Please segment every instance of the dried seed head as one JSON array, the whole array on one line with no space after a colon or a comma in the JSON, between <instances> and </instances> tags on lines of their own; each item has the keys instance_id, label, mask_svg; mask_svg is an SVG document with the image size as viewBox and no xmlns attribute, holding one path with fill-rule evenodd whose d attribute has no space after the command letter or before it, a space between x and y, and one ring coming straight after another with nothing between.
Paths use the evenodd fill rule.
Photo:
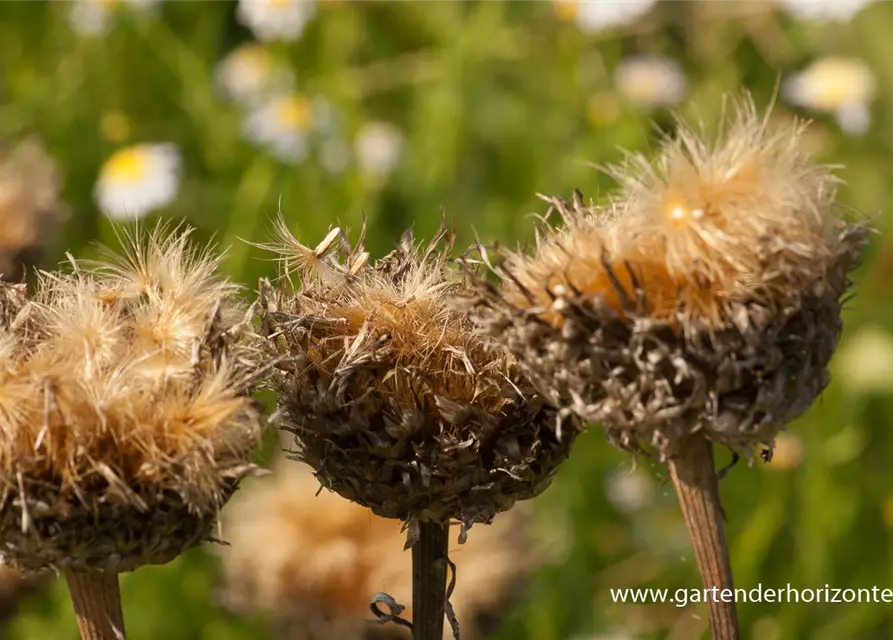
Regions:
<instances>
[{"instance_id":1,"label":"dried seed head","mask_svg":"<svg viewBox=\"0 0 893 640\"><path fill-rule=\"evenodd\" d=\"M283 459L274 466L275 477L252 480L222 513L223 534L231 545L219 549L226 581L226 603L241 612L260 611L271 617L283 636L292 640L320 640L334 638L348 640L409 638L405 629L394 624L374 625L365 621L373 618L368 606L372 594L384 591L409 608L401 615L411 620L411 552L402 550L400 523L373 515L368 510L320 488L309 467ZM462 624L462 638L482 637L482 630L474 621L501 615L518 594L519 581L530 567L530 553L521 530L525 519L521 509L499 516L492 525L469 537L468 543L451 555L457 566L458 579L451 601Z\"/></svg>"},{"instance_id":2,"label":"dried seed head","mask_svg":"<svg viewBox=\"0 0 893 640\"><path fill-rule=\"evenodd\" d=\"M564 228L547 228L533 256L514 253L497 269L504 279L500 289L482 283L476 319L508 344L555 406L571 407L585 419L601 422L614 443L635 451L654 447L663 456L669 445L689 432L701 430L710 438L750 456L752 444L770 442L779 428L806 410L828 382L827 366L841 332L840 299L850 284L846 274L856 267L868 232L865 224L848 224L833 200L836 180L828 167L815 165L800 147L801 125L774 131L748 101L737 107L730 125L713 141L683 125L677 136L667 141L654 165L637 156L611 171L624 188L608 210L586 206L578 193L572 202L547 199L565 220Z\"/></svg>"},{"instance_id":3,"label":"dried seed head","mask_svg":"<svg viewBox=\"0 0 893 640\"><path fill-rule=\"evenodd\" d=\"M55 164L45 151L40 141L35 138L29 138L15 146L5 144L0 151L0 275L4 280L12 282L18 281L23 277L22 263L33 263L55 228L67 215L67 210L59 201L61 186L61 176Z\"/></svg>"},{"instance_id":4,"label":"dried seed head","mask_svg":"<svg viewBox=\"0 0 893 640\"><path fill-rule=\"evenodd\" d=\"M120 571L168 561L207 536L219 509L249 470L248 455L259 439L258 413L247 393L257 353L249 334L238 331L246 315L234 303L234 287L213 275L218 259L189 245L189 230L170 232L162 225L146 237L128 236L126 254L91 267L75 262L73 272L41 273L35 298L26 304L23 291L6 284L0 300L0 316L9 316L15 300L20 310L0 333L0 418L0 553L9 564L27 571L66 567Z\"/></svg>"},{"instance_id":5,"label":"dried seed head","mask_svg":"<svg viewBox=\"0 0 893 640\"><path fill-rule=\"evenodd\" d=\"M272 383L279 397L279 425L296 434L300 459L310 464L327 487L385 517L443 522L456 518L467 524L490 521L495 514L511 507L516 500L534 497L546 487L558 465L566 456L577 427L572 420L562 439L555 412L547 407L518 373L512 357L474 329L466 313L452 306L450 299L467 292L466 284L449 271L447 253L452 243L444 229L423 252L408 233L394 252L370 265L362 240L353 247L333 232L314 250L304 247L280 225L278 242L267 246L280 251L285 269L277 287L264 283L261 294L262 315L272 350L281 363ZM301 287L292 292L289 277L299 276Z\"/></svg>"}]
</instances>

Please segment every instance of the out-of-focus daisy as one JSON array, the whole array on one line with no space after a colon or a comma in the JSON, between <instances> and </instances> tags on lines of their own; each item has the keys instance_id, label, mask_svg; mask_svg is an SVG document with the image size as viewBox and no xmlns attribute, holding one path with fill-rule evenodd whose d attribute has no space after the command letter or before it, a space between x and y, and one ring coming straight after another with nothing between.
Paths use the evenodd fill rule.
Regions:
<instances>
[{"instance_id":1,"label":"out-of-focus daisy","mask_svg":"<svg viewBox=\"0 0 893 640\"><path fill-rule=\"evenodd\" d=\"M281 40L286 41L296 41L303 32L305 25L315 15L316 5L315 0L239 0L236 14L239 22L251 30L256 37L263 41Z\"/></svg>"},{"instance_id":2,"label":"out-of-focus daisy","mask_svg":"<svg viewBox=\"0 0 893 640\"><path fill-rule=\"evenodd\" d=\"M650 478L640 471L620 471L612 473L607 479L605 486L606 497L613 506L620 511L627 512L637 511L646 505L651 498L654 487Z\"/></svg>"},{"instance_id":3,"label":"out-of-focus daisy","mask_svg":"<svg viewBox=\"0 0 893 640\"><path fill-rule=\"evenodd\" d=\"M147 13L162 0L76 0L69 4L69 23L76 32L86 36L103 35L111 29L113 13L120 7L125 5L139 12Z\"/></svg>"},{"instance_id":4,"label":"out-of-focus daisy","mask_svg":"<svg viewBox=\"0 0 893 640\"><path fill-rule=\"evenodd\" d=\"M399 160L403 148L404 140L402 132L395 126L386 122L371 122L362 126L356 136L354 147L360 169L363 173L377 177L385 176L391 172Z\"/></svg>"},{"instance_id":5,"label":"out-of-focus daisy","mask_svg":"<svg viewBox=\"0 0 893 640\"><path fill-rule=\"evenodd\" d=\"M893 335L879 326L870 325L862 328L850 339L842 345L834 362L835 377L845 389L855 393L893 393Z\"/></svg>"},{"instance_id":6,"label":"out-of-focus daisy","mask_svg":"<svg viewBox=\"0 0 893 640\"><path fill-rule=\"evenodd\" d=\"M787 432L782 432L776 437L772 453L771 461L765 468L781 471L794 469L800 465L803 457L803 443L801 438L795 434Z\"/></svg>"},{"instance_id":7,"label":"out-of-focus daisy","mask_svg":"<svg viewBox=\"0 0 893 640\"><path fill-rule=\"evenodd\" d=\"M115 153L102 167L99 178L94 188L94 197L100 209L109 217L116 220L139 219L155 209L164 207L174 200L178 192L181 174L181 158L176 146L169 143L155 144L141 144L125 148Z\"/></svg>"},{"instance_id":8,"label":"out-of-focus daisy","mask_svg":"<svg viewBox=\"0 0 893 640\"><path fill-rule=\"evenodd\" d=\"M821 20L842 22L849 21L867 5L872 4L874 0L780 0L780 4L786 12L797 18L807 20Z\"/></svg>"},{"instance_id":9,"label":"out-of-focus daisy","mask_svg":"<svg viewBox=\"0 0 893 640\"><path fill-rule=\"evenodd\" d=\"M216 82L227 97L241 104L253 104L272 95L291 92L293 80L290 70L276 62L266 47L256 43L249 43L239 47L227 55L218 66L216 73Z\"/></svg>"},{"instance_id":10,"label":"out-of-focus daisy","mask_svg":"<svg viewBox=\"0 0 893 640\"><path fill-rule=\"evenodd\" d=\"M650 107L669 106L679 103L684 97L686 89L686 78L680 65L675 61L665 57L649 55L636 55L622 60L615 70L614 79L616 88L623 97L637 105Z\"/></svg>"},{"instance_id":11,"label":"out-of-focus daisy","mask_svg":"<svg viewBox=\"0 0 893 640\"><path fill-rule=\"evenodd\" d=\"M592 33L607 30L626 25L633 22L647 12L656 0L552 0L553 11L559 18L570 21L574 20L581 31L585 33Z\"/></svg>"},{"instance_id":12,"label":"out-of-focus daisy","mask_svg":"<svg viewBox=\"0 0 893 640\"><path fill-rule=\"evenodd\" d=\"M867 65L857 58L831 56L816 61L802 71L791 76L783 83L782 92L784 99L792 104L813 110L834 113L838 123L845 132L857 135L865 132L870 124L868 106L875 95L877 87L875 76Z\"/></svg>"},{"instance_id":13,"label":"out-of-focus daisy","mask_svg":"<svg viewBox=\"0 0 893 640\"><path fill-rule=\"evenodd\" d=\"M327 117L322 108L305 96L297 94L274 97L255 108L246 116L244 127L246 136L256 144L265 148L275 157L281 161L290 164L297 164L306 159L311 149L311 135L315 127L321 126L319 122Z\"/></svg>"}]
</instances>

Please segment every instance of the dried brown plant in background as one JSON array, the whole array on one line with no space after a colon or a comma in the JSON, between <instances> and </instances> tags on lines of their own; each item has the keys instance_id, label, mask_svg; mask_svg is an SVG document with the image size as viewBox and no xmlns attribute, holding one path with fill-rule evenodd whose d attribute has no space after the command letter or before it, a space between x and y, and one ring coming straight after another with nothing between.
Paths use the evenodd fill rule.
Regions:
<instances>
[{"instance_id":1,"label":"dried brown plant in background","mask_svg":"<svg viewBox=\"0 0 893 640\"><path fill-rule=\"evenodd\" d=\"M0 145L0 278L10 282L20 281L24 274L24 267L36 263L42 250L53 237L53 232L68 215L68 210L59 200L62 183L61 173L38 139L31 137L15 145L8 143Z\"/></svg>"},{"instance_id":2,"label":"dried brown plant in background","mask_svg":"<svg viewBox=\"0 0 893 640\"><path fill-rule=\"evenodd\" d=\"M609 207L586 206L580 193L570 202L546 198L564 221L564 227L545 226L533 255L513 251L496 269L502 280L500 287L481 280L476 316L483 327L506 343L555 407L570 408L586 420L601 423L613 444L635 452L653 452L669 462L706 581L732 585L726 550L697 548L725 546L710 442L722 444L751 460L756 445L771 445L780 428L803 413L830 381L827 367L841 332L841 302L869 231L863 222L849 223L835 202L837 180L830 167L815 164L801 145L802 124L773 129L749 101L742 101L714 139L681 123L676 135L666 140L656 161L632 154L624 164L609 170L623 188ZM726 637L738 637L733 620L725 619Z\"/></svg>"},{"instance_id":3,"label":"dried brown plant in background","mask_svg":"<svg viewBox=\"0 0 893 640\"><path fill-rule=\"evenodd\" d=\"M439 574L430 579L419 577L417 583L435 582L429 604L442 613L420 614L420 594L414 594L416 618L432 622L429 630L414 629L417 638L440 638L446 570L446 527L456 519L466 528L475 523L489 523L496 514L545 490L569 450L580 425L571 417L562 430L555 411L543 402L505 349L477 331L465 311L458 310L451 300L471 292L467 284L452 267L448 257L453 238L445 228L423 249L406 233L395 251L371 264L361 239L354 247L336 228L314 249L301 245L280 221L276 242L265 246L279 253L282 271L277 285L262 283L259 305L272 357L280 363L270 382L278 397L277 424L296 435L297 457L311 466L322 485L384 517L399 519L409 524L409 547L433 556L413 565L416 570L437 566ZM436 538L431 548L426 547L426 531Z\"/></svg>"},{"instance_id":4,"label":"dried brown plant in background","mask_svg":"<svg viewBox=\"0 0 893 640\"><path fill-rule=\"evenodd\" d=\"M226 581L225 601L235 610L243 612L261 611L268 616L284 640L363 640L408 638L410 634L403 627L370 623L369 599L376 592L389 592L399 603L411 600L411 555L402 550L400 522L375 516L369 510L328 492L318 492L319 484L309 467L282 459L273 464L274 477L249 481L222 513L222 533L231 546L219 547ZM499 515L491 526L478 529L453 556L460 577L451 601L462 624L462 637L471 640L485 636L477 621L499 619L520 595L520 584L531 565L532 552L524 537L523 526L526 519L521 508Z\"/></svg>"},{"instance_id":5,"label":"dried brown plant in background","mask_svg":"<svg viewBox=\"0 0 893 640\"><path fill-rule=\"evenodd\" d=\"M190 229L169 230L161 226L151 233L126 236L126 252L90 266L73 261L70 272L40 272L36 294L29 299L23 285L3 285L0 313L0 447L0 551L5 562L28 573L65 569L71 585L72 575L110 576L148 564L167 563L191 546L207 539L219 510L244 476L253 471L247 455L259 441L259 414L248 394L258 358L243 310L235 300L236 288L215 274L219 259L208 250L200 251L190 245Z\"/></svg>"}]
</instances>

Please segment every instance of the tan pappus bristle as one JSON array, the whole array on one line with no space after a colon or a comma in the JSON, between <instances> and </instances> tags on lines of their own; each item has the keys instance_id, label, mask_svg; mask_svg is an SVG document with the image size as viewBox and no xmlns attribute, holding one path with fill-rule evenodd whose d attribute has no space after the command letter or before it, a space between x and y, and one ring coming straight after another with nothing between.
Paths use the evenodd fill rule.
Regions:
<instances>
[{"instance_id":1,"label":"tan pappus bristle","mask_svg":"<svg viewBox=\"0 0 893 640\"><path fill-rule=\"evenodd\" d=\"M850 220L835 199L838 181L830 167L815 163L802 145L803 124L775 127L745 98L723 115L723 123L715 137L680 122L677 133L665 140L654 162L632 153L624 164L608 170L622 187L605 208L586 203L578 192L571 201L545 198L564 220L564 226L545 226L533 253L511 252L496 270L502 281L498 288L483 285L474 317L486 331L509 346L545 395L559 407L570 408L586 420L603 422L613 440L627 449L655 448L664 453L671 442L696 430L749 456L749 446L772 438L779 428L803 412L828 382L827 366L841 330L840 299L850 285L848 273L857 267L869 230L865 220Z\"/></svg>"},{"instance_id":2,"label":"tan pappus bristle","mask_svg":"<svg viewBox=\"0 0 893 640\"><path fill-rule=\"evenodd\" d=\"M714 138L681 122L677 133L665 141L655 161L632 153L623 164L608 169L622 187L613 200L616 214L611 221L588 225L578 220L564 231L551 233L535 256L517 258L513 274L533 294L538 304L554 297L550 288L557 284L593 294L601 293L608 305L622 312L622 296L635 300L637 292L650 304L638 312L644 316L675 322L678 315L718 327L727 320L729 305L743 299L758 298L775 309L791 302L838 258L842 247L838 232L843 214L834 201L837 179L830 167L816 164L800 145L804 127L796 122L780 129L759 116L750 101L738 103L724 131ZM579 218L597 219L606 216L596 206L574 214Z\"/></svg>"},{"instance_id":3,"label":"tan pappus bristle","mask_svg":"<svg viewBox=\"0 0 893 640\"><path fill-rule=\"evenodd\" d=\"M371 263L361 240L352 246L344 236L334 250L331 234L313 251L290 236L264 246L282 251L283 278L261 289L261 316L270 336L271 356L286 363L274 374L273 387L278 393L280 426L295 433L301 458L313 466L328 487L386 517L440 521L486 522L519 499L531 497L544 489L573 439L576 423L569 421L566 439L559 438L555 417L517 370L512 355L474 328L467 312L459 310L453 300L472 291L450 264L451 235L443 228L426 248L416 245L407 233L395 251ZM282 224L276 233L288 233ZM318 259L307 259L308 250Z\"/></svg>"},{"instance_id":4,"label":"tan pappus bristle","mask_svg":"<svg viewBox=\"0 0 893 640\"><path fill-rule=\"evenodd\" d=\"M217 550L222 559L227 605L241 612L264 612L284 637L294 640L397 638L408 637L398 625L371 625L370 599L376 592L386 592L408 608L403 615L411 619L411 552L404 549L400 522L375 516L369 510L320 488L308 466L281 458L273 465L274 477L252 480L222 512L222 536L230 544ZM457 565L457 584L451 600L462 623L462 638L478 638L484 635L475 622L479 617L500 618L519 596L519 582L532 566L532 554L524 535L526 515L521 509L498 516L491 526L475 530L466 543L452 551L451 558Z\"/></svg>"},{"instance_id":5,"label":"tan pappus bristle","mask_svg":"<svg viewBox=\"0 0 893 640\"><path fill-rule=\"evenodd\" d=\"M236 300L234 287L214 274L218 258L189 244L189 230L160 225L147 234L139 231L126 237L125 255L90 265L74 262L72 270L41 274L32 300L21 303L21 320L4 334L0 383L0 479L20 504L0 509L0 529L5 537L2 553L9 563L29 571L70 566L128 570L145 563L166 562L206 536L217 512L250 467L247 456L259 441L259 414L247 394L259 357L251 334L235 330L247 313Z\"/></svg>"}]
</instances>

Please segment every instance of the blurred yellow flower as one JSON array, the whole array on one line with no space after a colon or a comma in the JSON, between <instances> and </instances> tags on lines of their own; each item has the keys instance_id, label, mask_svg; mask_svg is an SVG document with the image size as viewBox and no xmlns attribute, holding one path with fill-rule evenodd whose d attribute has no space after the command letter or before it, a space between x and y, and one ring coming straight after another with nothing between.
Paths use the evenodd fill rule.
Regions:
<instances>
[{"instance_id":1,"label":"blurred yellow flower","mask_svg":"<svg viewBox=\"0 0 893 640\"><path fill-rule=\"evenodd\" d=\"M76 0L68 4L69 14L69 23L73 30L80 34L88 36L103 35L109 31L112 25L111 19L114 12L122 5L127 5L131 8L143 13L147 13L157 5L162 0Z\"/></svg>"},{"instance_id":2,"label":"blurred yellow flower","mask_svg":"<svg viewBox=\"0 0 893 640\"><path fill-rule=\"evenodd\" d=\"M371 122L362 126L357 134L354 146L360 170L365 174L377 177L385 176L393 170L400 158L404 143L402 131L392 124L384 122Z\"/></svg>"},{"instance_id":3,"label":"blurred yellow flower","mask_svg":"<svg viewBox=\"0 0 893 640\"><path fill-rule=\"evenodd\" d=\"M158 144L142 144L125 148L115 153L102 167L99 178L94 188L94 197L100 209L110 218L121 220L141 218L153 210L166 206L175 199L179 188L181 164L179 151L175 145L168 143Z\"/></svg>"},{"instance_id":4,"label":"blurred yellow flower","mask_svg":"<svg viewBox=\"0 0 893 640\"><path fill-rule=\"evenodd\" d=\"M239 0L236 13L238 21L251 30L258 39L264 41L282 40L287 41L295 41L301 36L307 22L314 16L316 8L316 0Z\"/></svg>"},{"instance_id":5,"label":"blurred yellow flower","mask_svg":"<svg viewBox=\"0 0 893 640\"><path fill-rule=\"evenodd\" d=\"M581 31L585 33L592 33L607 30L626 25L633 22L647 12L656 0L552 0L553 13L560 19L567 21L574 20Z\"/></svg>"},{"instance_id":6,"label":"blurred yellow flower","mask_svg":"<svg viewBox=\"0 0 893 640\"><path fill-rule=\"evenodd\" d=\"M108 141L115 143L119 143L124 141L130 136L131 130L131 126L129 118L124 114L118 111L112 111L103 116L100 122L100 130L103 137Z\"/></svg>"},{"instance_id":7,"label":"blurred yellow flower","mask_svg":"<svg viewBox=\"0 0 893 640\"><path fill-rule=\"evenodd\" d=\"M786 432L782 432L776 438L771 460L766 467L771 470L780 471L792 470L800 465L803 457L803 443L800 437L792 433Z\"/></svg>"},{"instance_id":8,"label":"blurred yellow flower","mask_svg":"<svg viewBox=\"0 0 893 640\"><path fill-rule=\"evenodd\" d=\"M874 0L780 0L783 9L796 18L808 20L821 20L842 22L850 20L866 6L872 4Z\"/></svg>"},{"instance_id":9,"label":"blurred yellow flower","mask_svg":"<svg viewBox=\"0 0 893 640\"><path fill-rule=\"evenodd\" d=\"M637 55L622 60L615 70L614 77L616 89L626 99L641 106L656 107L678 104L684 97L687 83L681 67L676 61L665 57L649 55Z\"/></svg>"},{"instance_id":10,"label":"blurred yellow flower","mask_svg":"<svg viewBox=\"0 0 893 640\"><path fill-rule=\"evenodd\" d=\"M317 129L324 128L329 117L327 104L320 100L314 101L300 94L290 94L275 97L255 107L246 117L243 125L245 133L249 140L266 149L275 157L285 163L294 164L302 162L309 154L311 146L311 134Z\"/></svg>"},{"instance_id":11,"label":"blurred yellow flower","mask_svg":"<svg viewBox=\"0 0 893 640\"><path fill-rule=\"evenodd\" d=\"M587 118L590 124L597 126L604 126L612 124L620 118L621 114L621 105L617 95L613 92L609 91L603 91L595 94L588 99L586 107Z\"/></svg>"},{"instance_id":12,"label":"blurred yellow flower","mask_svg":"<svg viewBox=\"0 0 893 640\"><path fill-rule=\"evenodd\" d=\"M276 63L266 47L256 43L249 43L239 47L226 56L217 67L216 80L219 87L228 98L243 104L252 104L273 94L284 93L291 91L293 84L292 76L288 69Z\"/></svg>"},{"instance_id":13,"label":"blurred yellow flower","mask_svg":"<svg viewBox=\"0 0 893 640\"><path fill-rule=\"evenodd\" d=\"M888 527L893 528L893 497L889 497L885 502L883 508L883 515L885 523Z\"/></svg>"},{"instance_id":14,"label":"blurred yellow flower","mask_svg":"<svg viewBox=\"0 0 893 640\"><path fill-rule=\"evenodd\" d=\"M868 393L872 392L889 393L893 390L893 336L887 331L878 326L870 325L862 328L850 339L842 345L834 363L835 376L843 387L853 393Z\"/></svg>"},{"instance_id":15,"label":"blurred yellow flower","mask_svg":"<svg viewBox=\"0 0 893 640\"><path fill-rule=\"evenodd\" d=\"M782 89L783 98L792 104L813 110L834 113L839 124L844 131L854 134L864 133L870 125L868 105L875 95L877 87L876 79L870 68L861 60L854 58L832 56L817 60L801 72L795 73L784 82Z\"/></svg>"}]
</instances>

